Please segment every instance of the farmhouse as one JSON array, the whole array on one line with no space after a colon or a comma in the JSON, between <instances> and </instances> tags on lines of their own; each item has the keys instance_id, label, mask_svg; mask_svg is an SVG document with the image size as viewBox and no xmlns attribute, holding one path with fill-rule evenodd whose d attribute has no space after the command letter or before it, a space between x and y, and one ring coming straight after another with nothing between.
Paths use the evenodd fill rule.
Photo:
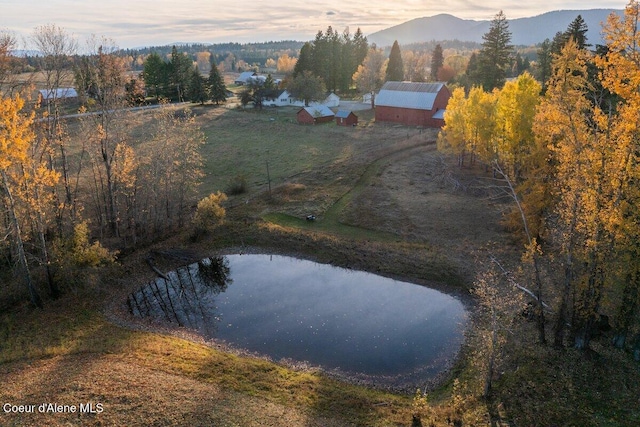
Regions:
<instances>
[{"instance_id":1,"label":"farmhouse","mask_svg":"<svg viewBox=\"0 0 640 427\"><path fill-rule=\"evenodd\" d=\"M268 98L263 101L263 106L268 106L281 107L288 106L305 107L305 102L292 96L287 90L282 90L275 93L275 94L272 98ZM310 106L317 106L338 107L340 103L340 97L334 93L330 93L324 101L320 102L311 102Z\"/></svg>"},{"instance_id":2,"label":"farmhouse","mask_svg":"<svg viewBox=\"0 0 640 427\"><path fill-rule=\"evenodd\" d=\"M344 110L339 110L335 116L337 125L348 126L355 126L358 122L358 118L353 112Z\"/></svg>"},{"instance_id":3,"label":"farmhouse","mask_svg":"<svg viewBox=\"0 0 640 427\"><path fill-rule=\"evenodd\" d=\"M280 90L274 93L273 97L266 98L263 102L263 106L283 107L284 106L303 106L304 104L298 105L296 98L291 97L290 93L286 90Z\"/></svg>"},{"instance_id":4,"label":"farmhouse","mask_svg":"<svg viewBox=\"0 0 640 427\"><path fill-rule=\"evenodd\" d=\"M444 83L440 82L434 83L390 82L385 83L375 99L375 122L392 122L408 125L430 127L442 127L444 123L443 115L451 93Z\"/></svg>"},{"instance_id":5,"label":"farmhouse","mask_svg":"<svg viewBox=\"0 0 640 427\"><path fill-rule=\"evenodd\" d=\"M325 123L333 121L334 113L327 107L323 105L315 105L317 106L305 107L299 110L297 114L297 119L298 123L303 124L314 124Z\"/></svg>"}]
</instances>

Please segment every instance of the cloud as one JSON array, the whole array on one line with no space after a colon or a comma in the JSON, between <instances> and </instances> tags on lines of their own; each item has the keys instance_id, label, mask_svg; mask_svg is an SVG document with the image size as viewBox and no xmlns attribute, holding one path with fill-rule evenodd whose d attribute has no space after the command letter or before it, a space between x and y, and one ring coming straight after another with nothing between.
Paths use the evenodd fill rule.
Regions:
<instances>
[{"instance_id":1,"label":"cloud","mask_svg":"<svg viewBox=\"0 0 640 427\"><path fill-rule=\"evenodd\" d=\"M94 34L111 38L124 47L155 45L176 40L185 40L197 42L252 41L279 40L284 39L311 40L319 30L325 30L329 25L340 31L349 26L352 33L359 27L366 35L416 18L445 13L449 13L464 19L490 20L500 10L504 11L508 19L531 16L557 9L585 9L584 1L562 0L556 3L530 2L520 3L504 0L397 0L390 4L387 0L356 0L346 3L342 0L324 0L322 9L318 9L317 3L308 1L270 0L268 7L264 2L243 2L240 8L238 3L203 0L64 0L28 0L28 7L25 0L2 0L2 26L27 38L36 26L54 23L72 33L81 41ZM597 0L589 2L588 8L622 8L620 0Z\"/></svg>"}]
</instances>

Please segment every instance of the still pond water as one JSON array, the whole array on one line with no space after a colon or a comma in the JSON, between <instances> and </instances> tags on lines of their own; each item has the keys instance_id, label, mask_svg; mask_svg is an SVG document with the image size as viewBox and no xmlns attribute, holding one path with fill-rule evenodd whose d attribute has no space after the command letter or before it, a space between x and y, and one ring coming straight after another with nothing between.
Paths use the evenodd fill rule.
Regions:
<instances>
[{"instance_id":1,"label":"still pond water","mask_svg":"<svg viewBox=\"0 0 640 427\"><path fill-rule=\"evenodd\" d=\"M312 365L350 377L383 386L404 387L424 384L444 370L455 356L462 342L467 313L462 303L453 297L432 289L359 271L355 271L288 257L272 255L229 255L207 259L167 274L170 280L158 279L130 295L127 302L132 315L154 318L196 330L207 338L223 341L234 347L261 354L277 361L283 359Z\"/></svg>"}]
</instances>

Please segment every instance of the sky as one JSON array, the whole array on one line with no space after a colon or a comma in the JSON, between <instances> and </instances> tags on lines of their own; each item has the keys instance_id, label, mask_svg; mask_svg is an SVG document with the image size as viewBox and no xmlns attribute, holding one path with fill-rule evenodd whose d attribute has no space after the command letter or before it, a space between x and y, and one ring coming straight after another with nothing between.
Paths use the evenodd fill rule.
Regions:
<instances>
[{"instance_id":1,"label":"sky","mask_svg":"<svg viewBox=\"0 0 640 427\"><path fill-rule=\"evenodd\" d=\"M246 0L242 1L218 0L0 0L0 30L12 32L21 42L21 48L28 49L30 36L36 27L49 24L55 24L74 36L81 45L93 35L110 39L120 48L129 48L187 42L219 43L224 42L254 42L274 40L312 40L317 32L330 26L341 32L348 26L352 35L359 26L365 35L417 18L446 13L465 19L490 20L501 10L511 19L533 16L553 10L579 10L605 8L623 9L627 2L619 0L572 0L515 2L511 0L312 0Z\"/></svg>"}]
</instances>

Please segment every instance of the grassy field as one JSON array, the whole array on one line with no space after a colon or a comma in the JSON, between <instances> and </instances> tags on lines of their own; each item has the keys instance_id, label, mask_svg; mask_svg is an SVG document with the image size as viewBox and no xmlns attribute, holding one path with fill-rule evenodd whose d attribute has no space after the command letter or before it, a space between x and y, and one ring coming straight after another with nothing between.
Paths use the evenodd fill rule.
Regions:
<instances>
[{"instance_id":1,"label":"grassy field","mask_svg":"<svg viewBox=\"0 0 640 427\"><path fill-rule=\"evenodd\" d=\"M194 112L198 117L208 139L203 151L206 162L206 175L203 185L203 192L225 190L236 176L245 176L249 184L249 192L267 190L269 176L273 187L289 182L294 182L299 175L343 164L356 165L360 162L356 157L363 156L363 163L369 154L406 137L406 131L400 132L394 128L380 134L380 129L373 126L371 110L361 113L361 122L358 128L339 127L333 123L315 126L297 125L296 118L297 108L266 108L261 111L219 108L195 107ZM269 166L269 175L267 174L267 162ZM418 133L412 129L411 134Z\"/></svg>"},{"instance_id":2,"label":"grassy field","mask_svg":"<svg viewBox=\"0 0 640 427\"><path fill-rule=\"evenodd\" d=\"M640 424L640 369L625 355L601 346L597 358L535 346L533 326L520 318L490 402L477 398L477 385L482 379L474 362L478 341L472 335L458 363L439 388L429 393L427 405L409 396L366 388L333 379L320 372L291 368L205 342L187 331L129 319L123 302L127 294L155 276L144 261L150 250L182 252L194 260L215 254L249 251L286 254L399 278L451 292L470 302L469 291L476 270L474 259L492 253L510 266L519 262L519 249L499 223L504 206L483 192L483 169L458 169L435 150L435 132L373 123L372 111L361 112L358 128L342 128L333 124L306 126L295 124L295 109L244 111L233 108L195 106L193 110L208 139L202 150L207 164L201 194L227 189L238 175L247 178L248 192L230 197L227 207L228 221L213 234L192 242L190 229L120 257L116 267L86 272L90 280L86 287L69 289L60 301L47 303L44 310L34 310L25 305L0 315L0 405L54 403L69 405L100 403L105 411L98 414L58 413L0 413L0 426L126 425L131 426L411 426L413 414L420 413L423 425L448 426L459 420L465 425L506 425L634 426ZM185 262L168 257L155 259L159 268L166 272ZM268 192L267 161L272 185ZM305 221L308 214L316 215L316 221Z\"/></svg>"}]
</instances>

